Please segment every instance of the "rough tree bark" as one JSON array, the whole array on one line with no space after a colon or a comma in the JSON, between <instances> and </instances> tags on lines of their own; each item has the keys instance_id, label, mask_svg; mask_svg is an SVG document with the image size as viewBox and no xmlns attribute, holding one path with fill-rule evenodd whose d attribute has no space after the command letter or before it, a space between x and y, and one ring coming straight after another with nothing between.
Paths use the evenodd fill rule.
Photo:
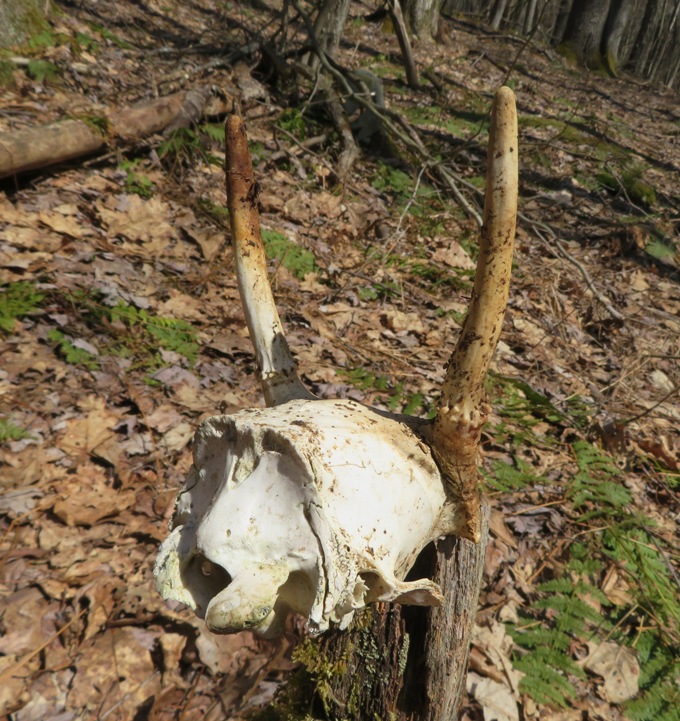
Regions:
<instances>
[{"instance_id":1,"label":"rough tree bark","mask_svg":"<svg viewBox=\"0 0 680 721\"><path fill-rule=\"evenodd\" d=\"M611 74L615 76L618 74L618 70L621 60L621 49L622 43L634 5L635 0L613 0L609 12L603 32L602 51L606 65Z\"/></svg>"},{"instance_id":2,"label":"rough tree bark","mask_svg":"<svg viewBox=\"0 0 680 721\"><path fill-rule=\"evenodd\" d=\"M432 721L455 721L465 684L471 630L475 619L488 534L488 507L484 504L480 544L451 536L424 551L414 570L417 576L429 576L445 590L446 601L443 607L429 609L396 605L379 604L364 611L349 631L335 631L321 638L313 656L308 648L304 656L312 672L328 673L325 691L317 686L313 703L316 711L325 713L331 721L372 721L378 719Z\"/></svg>"},{"instance_id":3,"label":"rough tree bark","mask_svg":"<svg viewBox=\"0 0 680 721\"><path fill-rule=\"evenodd\" d=\"M325 0L314 23L314 33L323 52L327 55L335 57L349 12L350 0ZM313 67L317 67L319 62L317 54L310 54L310 63Z\"/></svg>"},{"instance_id":4,"label":"rough tree bark","mask_svg":"<svg viewBox=\"0 0 680 721\"><path fill-rule=\"evenodd\" d=\"M425 42L431 41L436 36L438 31L441 0L404 0L403 5L403 10L407 25L412 35Z\"/></svg>"},{"instance_id":5,"label":"rough tree bark","mask_svg":"<svg viewBox=\"0 0 680 721\"><path fill-rule=\"evenodd\" d=\"M602 63L601 45L604 30L612 0L574 0L562 40L562 47L573 53L574 57L579 64L591 68L601 67Z\"/></svg>"}]
</instances>

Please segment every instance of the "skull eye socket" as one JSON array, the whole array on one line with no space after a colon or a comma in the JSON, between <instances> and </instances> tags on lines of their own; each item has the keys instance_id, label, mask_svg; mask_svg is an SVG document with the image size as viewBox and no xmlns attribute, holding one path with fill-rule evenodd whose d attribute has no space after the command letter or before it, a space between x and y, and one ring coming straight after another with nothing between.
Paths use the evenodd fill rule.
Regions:
<instances>
[{"instance_id":1,"label":"skull eye socket","mask_svg":"<svg viewBox=\"0 0 680 721\"><path fill-rule=\"evenodd\" d=\"M197 553L189 560L181 571L182 582L193 598L196 605L195 611L199 617L203 617L212 598L229 586L232 581L231 575L220 565L211 561L202 554Z\"/></svg>"}]
</instances>

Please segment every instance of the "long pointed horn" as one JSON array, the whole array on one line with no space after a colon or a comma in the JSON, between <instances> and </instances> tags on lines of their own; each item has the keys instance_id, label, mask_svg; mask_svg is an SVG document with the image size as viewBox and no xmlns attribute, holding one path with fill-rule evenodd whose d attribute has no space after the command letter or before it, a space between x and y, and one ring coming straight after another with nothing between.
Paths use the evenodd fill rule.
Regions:
<instances>
[{"instance_id":1,"label":"long pointed horn","mask_svg":"<svg viewBox=\"0 0 680 721\"><path fill-rule=\"evenodd\" d=\"M303 385L297 374L295 363L285 339L268 278L265 249L261 237L257 201L257 187L254 178L243 121L239 116L231 115L226 120L226 186L239 291L251 338L255 349L266 406L278 405L294 399L312 399L316 398Z\"/></svg>"},{"instance_id":2,"label":"long pointed horn","mask_svg":"<svg viewBox=\"0 0 680 721\"><path fill-rule=\"evenodd\" d=\"M485 400L484 382L500 335L508 298L517 210L518 182L518 147L517 122L514 93L508 88L503 86L497 93L493 105L489 138L484 215L474 287L467 315L456 347L449 362L443 387L437 416L432 429L433 452L444 475L450 483L452 493L459 506L458 533L475 541L479 540L479 497L476 461L482 428L489 410Z\"/></svg>"}]
</instances>

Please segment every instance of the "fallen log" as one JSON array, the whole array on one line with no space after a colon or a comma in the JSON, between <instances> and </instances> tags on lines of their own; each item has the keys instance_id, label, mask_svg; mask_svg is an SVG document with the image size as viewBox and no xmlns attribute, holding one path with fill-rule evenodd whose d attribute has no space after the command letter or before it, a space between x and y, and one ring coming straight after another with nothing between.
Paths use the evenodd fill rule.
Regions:
<instances>
[{"instance_id":1,"label":"fallen log","mask_svg":"<svg viewBox=\"0 0 680 721\"><path fill-rule=\"evenodd\" d=\"M186 126L203 115L220 115L229 111L231 103L228 97L217 97L211 93L209 88L199 88L148 101L144 101L129 107L113 111L102 118L101 131L98 123L89 123L85 120L69 119L46 125L13 131L0 132L0 179L103 152L119 144L129 144L166 129Z\"/></svg>"}]
</instances>

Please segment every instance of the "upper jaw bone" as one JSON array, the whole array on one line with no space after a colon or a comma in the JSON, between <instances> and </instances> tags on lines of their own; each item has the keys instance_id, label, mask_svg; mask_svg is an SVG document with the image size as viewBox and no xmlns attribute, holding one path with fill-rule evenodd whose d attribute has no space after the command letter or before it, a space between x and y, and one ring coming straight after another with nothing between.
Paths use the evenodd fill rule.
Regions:
<instances>
[{"instance_id":1,"label":"upper jaw bone","mask_svg":"<svg viewBox=\"0 0 680 721\"><path fill-rule=\"evenodd\" d=\"M240 293L256 355L267 408L245 410L230 416L213 416L202 423L194 439L194 465L179 495L169 537L162 543L153 571L162 597L188 604L218 634L247 629L268 637L280 632L290 611L306 616L311 631L324 631L333 622L345 628L356 610L375 600L436 606L444 599L438 586L428 579L403 581L420 551L433 540L452 534L479 541L479 495L476 465L481 429L488 411L482 386L499 336L508 294L517 198L517 126L512 91L502 87L494 103L488 153L487 191L478 265L470 308L447 370L438 413L433 422L388 413L346 400L318 400L300 381L282 329L267 276L266 258L260 234L255 185L242 120L234 115L227 120L227 192Z\"/></svg>"},{"instance_id":2,"label":"upper jaw bone","mask_svg":"<svg viewBox=\"0 0 680 721\"><path fill-rule=\"evenodd\" d=\"M194 471L180 496L173 534L163 543L155 571L161 595L189 603L215 630L229 631L240 627L260 630L263 621L294 611L309 617L312 628L324 631L332 621L346 626L355 609L376 600L439 604L442 592L428 579L404 584L403 579L421 549L432 539L448 534L454 524L455 508L448 504L437 466L415 429L422 423L379 412L352 401L330 400L295 400L279 406L210 418L199 427L194 445ZM212 585L216 569L222 569L225 587ZM195 559L207 560L212 572L206 575ZM181 556L189 560L185 566L174 561Z\"/></svg>"}]
</instances>

